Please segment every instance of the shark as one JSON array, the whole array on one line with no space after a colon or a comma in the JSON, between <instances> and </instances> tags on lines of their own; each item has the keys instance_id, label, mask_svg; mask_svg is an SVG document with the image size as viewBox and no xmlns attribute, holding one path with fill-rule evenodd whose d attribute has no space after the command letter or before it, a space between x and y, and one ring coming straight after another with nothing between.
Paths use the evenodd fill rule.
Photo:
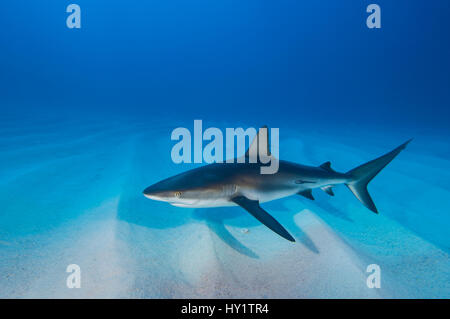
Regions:
<instances>
[{"instance_id":1,"label":"shark","mask_svg":"<svg viewBox=\"0 0 450 319\"><path fill-rule=\"evenodd\" d=\"M272 157L270 153L268 130L267 126L262 126L245 154L246 161L242 162L237 161L220 163L214 163L186 171L158 182L144 189L143 195L149 199L166 202L177 207L202 208L209 207L240 206L268 228L280 236L294 243L294 237L272 216L259 204L294 195L300 195L314 201L312 189L321 189L330 196L334 196L333 187L342 184L346 185L359 201L371 211L378 215L378 211L367 189L369 182L407 146L411 139L389 152L379 157L346 172L339 172L333 169L329 161L317 166L309 166L272 158L270 160L278 160L279 170L273 174L261 174L260 168L267 160L263 162L258 160L252 163L249 158L257 158L262 154Z\"/></svg>"}]
</instances>

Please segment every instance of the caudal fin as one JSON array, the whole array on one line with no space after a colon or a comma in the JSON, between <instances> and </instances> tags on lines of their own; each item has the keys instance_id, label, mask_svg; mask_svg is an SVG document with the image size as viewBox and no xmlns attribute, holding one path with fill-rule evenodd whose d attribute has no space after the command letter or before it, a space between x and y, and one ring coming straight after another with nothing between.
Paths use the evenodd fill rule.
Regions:
<instances>
[{"instance_id":1,"label":"caudal fin","mask_svg":"<svg viewBox=\"0 0 450 319\"><path fill-rule=\"evenodd\" d=\"M355 168L346 173L351 177L351 181L346 184L348 187L357 198L362 203L373 212L378 213L377 209L367 190L367 186L370 181L390 162L403 150L412 139L411 139L406 142L390 152L380 157Z\"/></svg>"}]
</instances>

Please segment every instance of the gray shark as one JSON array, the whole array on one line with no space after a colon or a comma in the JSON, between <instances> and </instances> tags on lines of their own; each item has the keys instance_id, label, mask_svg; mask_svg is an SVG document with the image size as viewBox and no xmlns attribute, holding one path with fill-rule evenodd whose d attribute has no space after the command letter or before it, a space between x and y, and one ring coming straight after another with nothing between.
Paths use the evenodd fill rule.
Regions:
<instances>
[{"instance_id":1,"label":"gray shark","mask_svg":"<svg viewBox=\"0 0 450 319\"><path fill-rule=\"evenodd\" d=\"M146 188L142 193L148 198L160 201L164 201L179 207L205 207L240 206L273 231L287 240L294 242L295 240L282 225L263 209L259 204L262 203L297 194L313 200L312 189L319 188L334 197L332 187L339 184L345 184L362 204L375 213L379 213L367 190L368 183L391 161L402 151L411 140L410 140L384 155L344 173L337 172L331 168L330 162L326 162L317 167L298 164L286 161L279 160L279 170L274 174L261 174L260 169L262 162L251 163L247 160L243 163L214 163L185 172L166 179ZM267 127L262 127L244 156L248 159L258 155L261 150L270 156Z\"/></svg>"}]
</instances>

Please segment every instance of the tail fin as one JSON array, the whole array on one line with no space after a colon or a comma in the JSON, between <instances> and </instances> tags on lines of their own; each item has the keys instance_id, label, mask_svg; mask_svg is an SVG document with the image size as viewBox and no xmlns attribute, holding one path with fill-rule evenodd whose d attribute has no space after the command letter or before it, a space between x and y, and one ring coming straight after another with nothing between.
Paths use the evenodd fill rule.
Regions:
<instances>
[{"instance_id":1,"label":"tail fin","mask_svg":"<svg viewBox=\"0 0 450 319\"><path fill-rule=\"evenodd\" d=\"M345 183L348 187L357 198L362 203L373 212L378 213L377 209L367 190L367 186L370 181L389 163L403 150L412 139L411 139L406 142L390 152L380 157L355 168L346 173L352 178L352 181Z\"/></svg>"}]
</instances>

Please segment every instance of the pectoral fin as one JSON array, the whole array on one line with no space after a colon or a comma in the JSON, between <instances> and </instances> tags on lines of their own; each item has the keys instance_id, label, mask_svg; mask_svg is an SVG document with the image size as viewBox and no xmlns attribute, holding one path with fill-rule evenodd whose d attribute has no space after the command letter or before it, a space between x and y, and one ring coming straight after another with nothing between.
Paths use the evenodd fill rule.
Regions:
<instances>
[{"instance_id":1,"label":"pectoral fin","mask_svg":"<svg viewBox=\"0 0 450 319\"><path fill-rule=\"evenodd\" d=\"M244 196L238 196L231 199L232 201L246 210L258 220L273 231L282 237L292 242L295 242L295 240L287 231L283 226L264 210L260 206L258 201L249 199Z\"/></svg>"}]
</instances>

